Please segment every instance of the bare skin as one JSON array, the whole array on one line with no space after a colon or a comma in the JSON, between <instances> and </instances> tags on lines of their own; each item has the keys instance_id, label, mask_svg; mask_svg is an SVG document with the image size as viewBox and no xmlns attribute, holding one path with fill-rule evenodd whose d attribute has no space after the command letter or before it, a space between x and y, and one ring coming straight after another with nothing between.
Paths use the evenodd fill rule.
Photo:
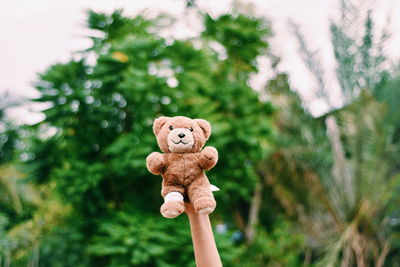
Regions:
<instances>
[{"instance_id":1,"label":"bare skin","mask_svg":"<svg viewBox=\"0 0 400 267\"><path fill-rule=\"evenodd\" d=\"M201 214L196 212L193 206L190 202L185 202L185 212L188 216L190 224L196 264L197 267L222 267L222 264L214 238L209 216L208 214Z\"/></svg>"}]
</instances>

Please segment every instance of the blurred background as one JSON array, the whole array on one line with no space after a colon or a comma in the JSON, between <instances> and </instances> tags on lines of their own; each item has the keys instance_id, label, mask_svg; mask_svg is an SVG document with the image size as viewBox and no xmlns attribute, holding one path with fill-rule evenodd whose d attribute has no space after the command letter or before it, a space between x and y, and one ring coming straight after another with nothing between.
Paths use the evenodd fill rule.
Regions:
<instances>
[{"instance_id":1,"label":"blurred background","mask_svg":"<svg viewBox=\"0 0 400 267\"><path fill-rule=\"evenodd\" d=\"M400 266L400 2L393 0L368 1L268 0L208 1L204 0L132 1L17 1L0 2L0 29L2 33L0 72L0 266L195 266L189 225L186 215L169 221L159 214L161 179L147 172L145 158L150 152L159 151L152 130L152 123L155 117L180 115L206 119L212 123L213 133L208 143L219 150L220 162L208 174L210 181L222 190L215 193L218 205L211 218L218 247L224 266Z\"/></svg>"}]
</instances>

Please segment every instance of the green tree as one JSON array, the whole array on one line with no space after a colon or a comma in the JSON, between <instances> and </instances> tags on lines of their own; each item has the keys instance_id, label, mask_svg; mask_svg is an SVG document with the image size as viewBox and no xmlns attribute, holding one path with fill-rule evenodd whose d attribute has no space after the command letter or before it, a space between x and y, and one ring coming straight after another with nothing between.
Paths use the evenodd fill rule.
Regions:
<instances>
[{"instance_id":1,"label":"green tree","mask_svg":"<svg viewBox=\"0 0 400 267\"><path fill-rule=\"evenodd\" d=\"M334 110L331 101L330 92L324 71L316 56L309 48L301 33L296 31L301 53L307 66L317 82L317 98L323 99L331 110L325 115L319 118L313 118L302 105L301 99L287 87L287 76L277 76L276 81L272 80L267 90L276 104L278 100L280 108L275 119L280 139L276 139L276 148L265 164L264 175L266 181L273 189L274 194L289 215L296 219L306 235L308 247L305 259L318 262L323 266L354 266L385 265L396 266L398 260L396 256L398 249L398 226L395 222L398 215L398 199L394 196L398 195L399 177L399 156L400 146L398 138L399 121L396 97L400 91L395 87L398 83L397 72L388 63L382 52L387 33L376 38L371 12L367 12L363 20L356 8L343 1L341 21L331 23L332 41L337 64L336 76L342 92L344 107ZM362 34L352 35L357 25L363 30ZM360 25L357 21L363 21Z\"/></svg>"},{"instance_id":2,"label":"green tree","mask_svg":"<svg viewBox=\"0 0 400 267\"><path fill-rule=\"evenodd\" d=\"M0 265L10 266L11 262L11 254L17 245L16 240L9 235L11 229L16 225L25 221L28 217L32 215L33 211L37 206L39 202L39 197L33 186L25 181L24 176L19 167L18 160L19 152L18 147L23 145L20 137L23 133L23 129L13 123L7 118L6 113L7 108L19 105L21 101L11 101L9 95L5 94L0 100L0 191Z\"/></svg>"},{"instance_id":3,"label":"green tree","mask_svg":"<svg viewBox=\"0 0 400 267\"><path fill-rule=\"evenodd\" d=\"M221 156L218 165L208 174L211 181L223 190L215 194L219 205L212 220L229 227L228 231L217 235L222 260L228 265L240 262L241 251L247 248L235 242L241 243L240 232L245 231L252 197L259 174L257 170L258 163L268 152L271 129L271 105L260 100L260 95L249 86L250 76L257 71L256 57L267 52L270 28L263 20L241 14L228 14L215 18L204 15L204 30L199 37L188 40L178 40L162 37L163 25L170 20L165 15L151 20L139 15L131 19L118 10L109 15L90 11L87 22L90 29L99 31L96 37L91 37L93 45L78 58L64 64L56 64L40 75L36 87L41 96L33 101L49 103L51 107L44 111L45 119L33 128L37 133L29 142L29 151L33 156L28 163L30 179L53 193L48 194L64 212L49 217L47 225L53 225L39 237L39 252L42 266L129 266L149 266L194 265L187 219L183 216L173 221L166 220L159 215L160 197L160 180L147 172L144 159L150 152L158 150L151 126L155 117L180 115L205 118L211 122L214 130L209 143L217 148ZM35 218L45 218L46 209L39 209ZM54 247L60 241L62 246Z\"/></svg>"}]
</instances>

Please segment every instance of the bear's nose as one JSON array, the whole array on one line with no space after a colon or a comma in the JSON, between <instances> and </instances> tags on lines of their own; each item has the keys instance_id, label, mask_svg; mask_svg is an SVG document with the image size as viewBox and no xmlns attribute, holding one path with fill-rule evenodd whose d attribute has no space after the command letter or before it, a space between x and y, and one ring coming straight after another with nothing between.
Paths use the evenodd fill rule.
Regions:
<instances>
[{"instance_id":1,"label":"bear's nose","mask_svg":"<svg viewBox=\"0 0 400 267\"><path fill-rule=\"evenodd\" d=\"M181 138L185 137L185 134L183 133L181 133L177 135Z\"/></svg>"}]
</instances>

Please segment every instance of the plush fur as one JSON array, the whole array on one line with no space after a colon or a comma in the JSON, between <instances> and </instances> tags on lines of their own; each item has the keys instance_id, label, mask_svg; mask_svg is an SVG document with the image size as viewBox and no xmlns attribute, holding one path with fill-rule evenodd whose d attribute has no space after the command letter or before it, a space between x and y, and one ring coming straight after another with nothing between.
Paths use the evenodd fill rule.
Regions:
<instances>
[{"instance_id":1,"label":"plush fur","mask_svg":"<svg viewBox=\"0 0 400 267\"><path fill-rule=\"evenodd\" d=\"M159 146L163 153L153 152L147 157L146 162L148 170L153 174L162 176L163 180L161 194L164 198L171 192L178 192L191 201L194 207L197 212L209 214L215 209L216 203L210 188L210 184L204 170L208 170L215 166L218 160L218 152L214 147L208 146L201 150L211 134L211 126L206 120L200 119L192 119L181 116L175 117L161 117L155 120L153 124L153 130ZM161 213L164 217L173 218L181 214L184 210L184 205L183 200L167 200L161 207Z\"/></svg>"}]
</instances>

